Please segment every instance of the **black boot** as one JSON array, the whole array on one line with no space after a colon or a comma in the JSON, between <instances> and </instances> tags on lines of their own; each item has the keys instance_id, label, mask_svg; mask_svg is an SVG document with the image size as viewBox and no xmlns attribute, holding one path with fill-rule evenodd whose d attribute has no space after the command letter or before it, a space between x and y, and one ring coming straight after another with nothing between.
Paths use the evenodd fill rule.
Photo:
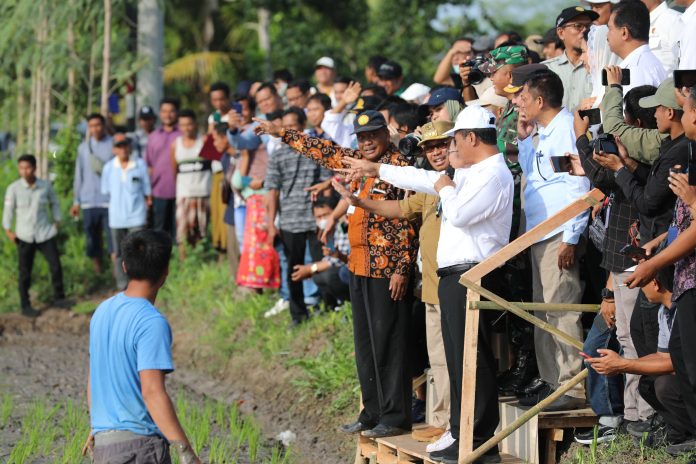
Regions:
<instances>
[{"instance_id":1,"label":"black boot","mask_svg":"<svg viewBox=\"0 0 696 464\"><path fill-rule=\"evenodd\" d=\"M527 385L532 379L538 375L535 352L527 350L521 350L518 354L515 365L503 373L498 378L498 391L500 396L511 396L515 395L515 391Z\"/></svg>"}]
</instances>

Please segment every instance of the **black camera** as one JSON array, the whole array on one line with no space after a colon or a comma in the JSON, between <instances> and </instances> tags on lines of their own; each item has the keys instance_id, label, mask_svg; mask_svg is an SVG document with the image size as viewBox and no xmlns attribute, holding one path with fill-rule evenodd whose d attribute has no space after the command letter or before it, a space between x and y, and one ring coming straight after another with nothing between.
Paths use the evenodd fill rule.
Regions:
<instances>
[{"instance_id":1,"label":"black camera","mask_svg":"<svg viewBox=\"0 0 696 464\"><path fill-rule=\"evenodd\" d=\"M401 154L408 158L414 158L421 153L421 148L417 145L421 140L421 136L414 133L410 133L403 138L399 142L398 148Z\"/></svg>"},{"instance_id":2,"label":"black camera","mask_svg":"<svg viewBox=\"0 0 696 464\"><path fill-rule=\"evenodd\" d=\"M592 142L592 146L595 153L599 153L612 154L619 155L619 151L615 139L613 135L609 133L602 133L597 136Z\"/></svg>"},{"instance_id":3,"label":"black camera","mask_svg":"<svg viewBox=\"0 0 696 464\"><path fill-rule=\"evenodd\" d=\"M478 55L473 59L460 64L460 68L463 67L470 67L472 68L468 77L469 84L476 85L480 84L486 77L486 75L480 68L480 66L488 61L484 55Z\"/></svg>"}]
</instances>

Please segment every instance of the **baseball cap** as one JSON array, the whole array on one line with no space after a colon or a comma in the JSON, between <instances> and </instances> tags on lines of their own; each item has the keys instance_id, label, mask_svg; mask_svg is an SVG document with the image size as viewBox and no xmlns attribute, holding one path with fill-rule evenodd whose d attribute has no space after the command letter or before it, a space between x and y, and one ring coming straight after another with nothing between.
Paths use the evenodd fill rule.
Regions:
<instances>
[{"instance_id":1,"label":"baseball cap","mask_svg":"<svg viewBox=\"0 0 696 464\"><path fill-rule=\"evenodd\" d=\"M418 104L422 104L427 99L431 89L427 86L423 84L419 83L414 83L407 87L406 90L399 96L405 100L414 102Z\"/></svg>"},{"instance_id":2,"label":"baseball cap","mask_svg":"<svg viewBox=\"0 0 696 464\"><path fill-rule=\"evenodd\" d=\"M397 62L393 61L387 61L380 66L377 72L377 75L379 78L388 80L400 78L403 74L402 68Z\"/></svg>"},{"instance_id":3,"label":"baseball cap","mask_svg":"<svg viewBox=\"0 0 696 464\"><path fill-rule=\"evenodd\" d=\"M315 64L315 68L322 67L326 67L331 69L335 69L335 64L334 60L330 57L325 56L318 59Z\"/></svg>"},{"instance_id":4,"label":"baseball cap","mask_svg":"<svg viewBox=\"0 0 696 464\"><path fill-rule=\"evenodd\" d=\"M654 108L658 106L662 106L674 109L683 109L677 102L675 94L674 78L670 77L662 81L662 82L657 89L656 93L653 95L641 98L639 102L640 107L645 108Z\"/></svg>"},{"instance_id":5,"label":"baseball cap","mask_svg":"<svg viewBox=\"0 0 696 464\"><path fill-rule=\"evenodd\" d=\"M489 111L478 105L471 105L463 109L458 115L453 128L445 133L444 135L453 136L457 131L467 129L479 129L496 128L495 122L496 120L495 116Z\"/></svg>"},{"instance_id":6,"label":"baseball cap","mask_svg":"<svg viewBox=\"0 0 696 464\"><path fill-rule=\"evenodd\" d=\"M549 29L540 39L536 40L537 43L543 45L554 42L558 41L558 37L556 27Z\"/></svg>"},{"instance_id":7,"label":"baseball cap","mask_svg":"<svg viewBox=\"0 0 696 464\"><path fill-rule=\"evenodd\" d=\"M509 100L505 97L495 94L495 87L490 87L485 91L484 91L480 98L476 100L467 101L467 105L471 105L486 106L491 105L501 107L505 107Z\"/></svg>"},{"instance_id":8,"label":"baseball cap","mask_svg":"<svg viewBox=\"0 0 696 464\"><path fill-rule=\"evenodd\" d=\"M373 96L366 96L362 97L359 97L354 106L350 111L352 113L361 113L367 110L378 110L380 106L383 102L380 98Z\"/></svg>"},{"instance_id":9,"label":"baseball cap","mask_svg":"<svg viewBox=\"0 0 696 464\"><path fill-rule=\"evenodd\" d=\"M512 70L512 80L511 84L505 87L504 91L508 93L516 93L521 89L532 74L544 70L548 70L547 66L539 63L529 64L521 66Z\"/></svg>"},{"instance_id":10,"label":"baseball cap","mask_svg":"<svg viewBox=\"0 0 696 464\"><path fill-rule=\"evenodd\" d=\"M433 122L429 122L422 126L421 130L422 138L418 145L421 146L426 142L434 140L442 140L447 139L451 136L445 134L455 126L451 121L435 121Z\"/></svg>"},{"instance_id":11,"label":"baseball cap","mask_svg":"<svg viewBox=\"0 0 696 464\"><path fill-rule=\"evenodd\" d=\"M497 48L491 51L490 54L491 60L479 66L479 69L486 74L491 74L505 65L511 64L511 65L527 63L527 49L522 45L511 45Z\"/></svg>"},{"instance_id":12,"label":"baseball cap","mask_svg":"<svg viewBox=\"0 0 696 464\"><path fill-rule=\"evenodd\" d=\"M125 137L121 140L113 142L113 146L116 147L121 147L130 146L131 144L131 140L129 137Z\"/></svg>"},{"instance_id":13,"label":"baseball cap","mask_svg":"<svg viewBox=\"0 0 696 464\"><path fill-rule=\"evenodd\" d=\"M142 107L141 108L139 112L139 119L156 119L156 115L153 108L150 106L146 105Z\"/></svg>"},{"instance_id":14,"label":"baseball cap","mask_svg":"<svg viewBox=\"0 0 696 464\"><path fill-rule=\"evenodd\" d=\"M387 127L387 124L383 116L380 112L373 110L367 110L358 115L358 116L354 121L354 134L372 131Z\"/></svg>"},{"instance_id":15,"label":"baseball cap","mask_svg":"<svg viewBox=\"0 0 696 464\"><path fill-rule=\"evenodd\" d=\"M463 103L462 95L458 89L451 87L442 87L431 91L428 101L424 105L431 106L436 106L440 105L449 100L454 100Z\"/></svg>"},{"instance_id":16,"label":"baseball cap","mask_svg":"<svg viewBox=\"0 0 696 464\"><path fill-rule=\"evenodd\" d=\"M563 9L557 18L556 23L556 27L561 27L566 24L570 21L582 15L587 16L593 21L599 18L599 14L591 10L586 9L580 6L575 6Z\"/></svg>"},{"instance_id":17,"label":"baseball cap","mask_svg":"<svg viewBox=\"0 0 696 464\"><path fill-rule=\"evenodd\" d=\"M620 0L583 0L583 3L592 4L612 3L613 4L619 3Z\"/></svg>"}]
</instances>

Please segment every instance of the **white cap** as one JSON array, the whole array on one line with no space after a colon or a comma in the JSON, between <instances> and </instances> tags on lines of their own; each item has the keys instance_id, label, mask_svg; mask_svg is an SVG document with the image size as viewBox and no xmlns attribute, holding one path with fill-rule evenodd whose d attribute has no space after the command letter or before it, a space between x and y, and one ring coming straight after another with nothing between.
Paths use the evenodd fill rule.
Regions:
<instances>
[{"instance_id":1,"label":"white cap","mask_svg":"<svg viewBox=\"0 0 696 464\"><path fill-rule=\"evenodd\" d=\"M611 3L614 4L619 3L620 0L580 0L584 3L591 4Z\"/></svg>"},{"instance_id":2,"label":"white cap","mask_svg":"<svg viewBox=\"0 0 696 464\"><path fill-rule=\"evenodd\" d=\"M419 83L413 83L399 96L403 99L407 101L414 102L418 104L424 104L427 100L429 96L431 88L423 84Z\"/></svg>"},{"instance_id":3,"label":"white cap","mask_svg":"<svg viewBox=\"0 0 696 464\"><path fill-rule=\"evenodd\" d=\"M457 115L454 127L443 135L452 136L458 131L461 130L496 128L495 123L496 118L491 112L477 105L472 105L465 108Z\"/></svg>"},{"instance_id":4,"label":"white cap","mask_svg":"<svg viewBox=\"0 0 696 464\"><path fill-rule=\"evenodd\" d=\"M317 60L315 64L315 68L318 67L325 67L333 69L335 69L335 64L333 59L329 57L325 56Z\"/></svg>"},{"instance_id":5,"label":"white cap","mask_svg":"<svg viewBox=\"0 0 696 464\"><path fill-rule=\"evenodd\" d=\"M494 87L489 87L483 94L479 99L467 102L468 106L478 105L479 106L486 106L491 105L504 108L508 104L508 99L504 97L497 95Z\"/></svg>"}]
</instances>

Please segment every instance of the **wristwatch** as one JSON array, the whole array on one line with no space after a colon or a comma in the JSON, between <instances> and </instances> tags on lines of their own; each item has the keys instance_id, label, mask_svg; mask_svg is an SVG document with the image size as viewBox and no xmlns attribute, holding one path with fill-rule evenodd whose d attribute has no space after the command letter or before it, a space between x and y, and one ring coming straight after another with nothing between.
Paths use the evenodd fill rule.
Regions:
<instances>
[{"instance_id":1,"label":"wristwatch","mask_svg":"<svg viewBox=\"0 0 696 464\"><path fill-rule=\"evenodd\" d=\"M614 299L614 291L607 288L602 288L601 293L602 300L606 300L613 301Z\"/></svg>"},{"instance_id":2,"label":"wristwatch","mask_svg":"<svg viewBox=\"0 0 696 464\"><path fill-rule=\"evenodd\" d=\"M313 275L317 273L318 271L318 265L317 263L313 263L310 268Z\"/></svg>"}]
</instances>

